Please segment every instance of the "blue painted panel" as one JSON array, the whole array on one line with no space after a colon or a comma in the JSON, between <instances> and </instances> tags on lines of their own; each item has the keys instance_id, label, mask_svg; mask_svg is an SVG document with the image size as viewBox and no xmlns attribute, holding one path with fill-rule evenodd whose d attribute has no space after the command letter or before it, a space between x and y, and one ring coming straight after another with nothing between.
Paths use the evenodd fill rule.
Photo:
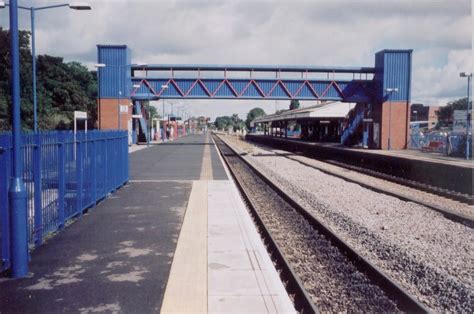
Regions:
<instances>
[{"instance_id":1,"label":"blue painted panel","mask_svg":"<svg viewBox=\"0 0 474 314\"><path fill-rule=\"evenodd\" d=\"M239 95L243 93L242 92L247 85L249 80L245 80L231 79L233 80L229 80L232 85L236 91Z\"/></svg>"},{"instance_id":2,"label":"blue painted panel","mask_svg":"<svg viewBox=\"0 0 474 314\"><path fill-rule=\"evenodd\" d=\"M328 85L328 83L327 82L323 82L318 81L314 82L311 82L311 84L313 88L317 93L319 96L320 97L322 96Z\"/></svg>"},{"instance_id":3,"label":"blue painted panel","mask_svg":"<svg viewBox=\"0 0 474 314\"><path fill-rule=\"evenodd\" d=\"M207 97L208 97L208 95L205 90L203 86L202 86L200 82L197 82L193 87L189 93L190 96Z\"/></svg>"},{"instance_id":4,"label":"blue painted panel","mask_svg":"<svg viewBox=\"0 0 474 314\"><path fill-rule=\"evenodd\" d=\"M235 97L235 95L228 84L226 83L222 85L219 90L215 93L215 97Z\"/></svg>"},{"instance_id":5,"label":"blue painted panel","mask_svg":"<svg viewBox=\"0 0 474 314\"><path fill-rule=\"evenodd\" d=\"M273 97L290 97L285 91L281 83L278 83L272 91L270 95L268 96Z\"/></svg>"},{"instance_id":6,"label":"blue painted panel","mask_svg":"<svg viewBox=\"0 0 474 314\"><path fill-rule=\"evenodd\" d=\"M119 91L123 92L121 98L129 98L132 86L131 81L131 51L124 45L111 46L98 45L98 63L105 64L105 67L98 68L99 82L99 94L100 98L119 98Z\"/></svg>"},{"instance_id":7,"label":"blue painted panel","mask_svg":"<svg viewBox=\"0 0 474 314\"><path fill-rule=\"evenodd\" d=\"M315 97L314 94L308 86L308 84L305 84L301 90L300 90L298 94L295 95L295 98L300 99L304 99L309 98L307 99L312 99Z\"/></svg>"},{"instance_id":8,"label":"blue painted panel","mask_svg":"<svg viewBox=\"0 0 474 314\"><path fill-rule=\"evenodd\" d=\"M184 79L180 80L175 80L178 86L184 94L187 94L192 85L195 81L194 79Z\"/></svg>"},{"instance_id":9,"label":"blue painted panel","mask_svg":"<svg viewBox=\"0 0 474 314\"><path fill-rule=\"evenodd\" d=\"M299 81L293 81L285 80L283 82L291 94L292 95L296 98L296 93L304 82L303 80Z\"/></svg>"},{"instance_id":10,"label":"blue painted panel","mask_svg":"<svg viewBox=\"0 0 474 314\"><path fill-rule=\"evenodd\" d=\"M223 80L213 79L209 79L204 82L206 87L211 94L211 95L215 93L217 88L218 88L222 81Z\"/></svg>"},{"instance_id":11,"label":"blue painted panel","mask_svg":"<svg viewBox=\"0 0 474 314\"><path fill-rule=\"evenodd\" d=\"M388 94L385 90L388 88L398 88L398 92L392 93L391 98L392 101L411 101L411 82L412 60L412 50L384 50L376 53L375 64L375 76L374 76L376 96L379 101L386 101L388 98Z\"/></svg>"},{"instance_id":12,"label":"blue painted panel","mask_svg":"<svg viewBox=\"0 0 474 314\"><path fill-rule=\"evenodd\" d=\"M334 100L366 102L370 102L369 96L373 94L372 90L374 85L372 81L357 80L349 81L321 81L287 80L280 82L278 80L264 79L252 81L251 79L232 79L228 81L225 79L187 79L174 78L172 83L168 83L169 88L164 90L161 95L161 86L170 80L166 78L149 78L146 82L141 78L134 78L132 83L141 85L133 94L131 98L139 100L145 100L149 97L153 99L166 98L170 99L175 98L235 98L258 99L268 98L269 99L313 99ZM149 91L147 83L151 85L154 91ZM183 94L181 94L175 86L175 83L181 89ZM312 89L318 91L318 97L316 97ZM336 84L341 90L342 94L336 89Z\"/></svg>"},{"instance_id":13,"label":"blue painted panel","mask_svg":"<svg viewBox=\"0 0 474 314\"><path fill-rule=\"evenodd\" d=\"M265 94L266 95L268 95L270 91L273 87L275 83L275 81L271 80L273 81L261 80L257 80L257 82L259 85L261 89Z\"/></svg>"}]
</instances>

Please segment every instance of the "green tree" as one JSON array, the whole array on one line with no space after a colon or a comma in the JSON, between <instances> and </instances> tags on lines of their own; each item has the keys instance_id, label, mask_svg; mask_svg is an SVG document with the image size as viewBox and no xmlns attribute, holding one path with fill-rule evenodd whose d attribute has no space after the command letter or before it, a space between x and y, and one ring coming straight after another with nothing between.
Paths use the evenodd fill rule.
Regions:
<instances>
[{"instance_id":1,"label":"green tree","mask_svg":"<svg viewBox=\"0 0 474 314\"><path fill-rule=\"evenodd\" d=\"M448 124L452 123L452 121L454 110L466 110L467 108L467 97L466 97L448 103L446 106L442 107L438 110L436 112L437 118L438 116L439 125L444 126L448 125Z\"/></svg>"},{"instance_id":2,"label":"green tree","mask_svg":"<svg viewBox=\"0 0 474 314\"><path fill-rule=\"evenodd\" d=\"M292 110L301 108L300 107L300 105L299 100L292 99L290 103L289 109Z\"/></svg>"},{"instance_id":3,"label":"green tree","mask_svg":"<svg viewBox=\"0 0 474 314\"><path fill-rule=\"evenodd\" d=\"M94 127L97 119L96 101L97 91L96 73L90 71L84 66L77 62L64 63L63 58L44 55L39 55L37 59L37 91L38 113L38 125L40 129L72 129L74 110L88 111L88 125ZM30 32L20 31L20 70L21 92L21 117L23 129L33 129L33 104L31 54L29 46L29 40ZM9 48L9 32L0 28L0 130L9 130L11 126L11 107L10 84L11 70Z\"/></svg>"},{"instance_id":4,"label":"green tree","mask_svg":"<svg viewBox=\"0 0 474 314\"><path fill-rule=\"evenodd\" d=\"M243 130L245 128L245 124L243 120L237 115L239 114L233 114L231 117L232 124L234 131L237 130Z\"/></svg>"},{"instance_id":5,"label":"green tree","mask_svg":"<svg viewBox=\"0 0 474 314\"><path fill-rule=\"evenodd\" d=\"M231 118L227 116L222 116L220 117L216 117L214 124L215 125L217 129L226 129L230 124L231 126Z\"/></svg>"},{"instance_id":6,"label":"green tree","mask_svg":"<svg viewBox=\"0 0 474 314\"><path fill-rule=\"evenodd\" d=\"M11 88L10 79L11 75L10 42L9 32L0 27L0 131L5 130L9 130L11 127ZM24 128L28 128L28 125L32 124L33 120L32 102L31 59L31 54L29 48L29 37L30 33L26 31L20 31L19 34L20 58L20 74L21 88L20 92L21 100L21 110L22 124Z\"/></svg>"},{"instance_id":7,"label":"green tree","mask_svg":"<svg viewBox=\"0 0 474 314\"><path fill-rule=\"evenodd\" d=\"M265 111L262 109L258 107L255 107L248 112L247 115L245 122L247 129L250 129L250 122L257 118L257 117L266 115Z\"/></svg>"}]
</instances>

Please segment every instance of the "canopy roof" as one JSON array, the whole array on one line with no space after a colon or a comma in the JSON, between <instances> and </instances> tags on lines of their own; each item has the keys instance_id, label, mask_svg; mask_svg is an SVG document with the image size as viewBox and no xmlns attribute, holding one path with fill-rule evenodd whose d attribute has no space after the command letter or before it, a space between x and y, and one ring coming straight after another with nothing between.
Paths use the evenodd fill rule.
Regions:
<instances>
[{"instance_id":1,"label":"canopy roof","mask_svg":"<svg viewBox=\"0 0 474 314\"><path fill-rule=\"evenodd\" d=\"M350 110L355 107L356 103L338 102L328 102L325 103L303 108L293 110L289 110L279 113L258 117L252 121L255 123L259 123L277 121L293 120L302 119L317 119L315 120L334 118L342 118L346 117Z\"/></svg>"}]
</instances>

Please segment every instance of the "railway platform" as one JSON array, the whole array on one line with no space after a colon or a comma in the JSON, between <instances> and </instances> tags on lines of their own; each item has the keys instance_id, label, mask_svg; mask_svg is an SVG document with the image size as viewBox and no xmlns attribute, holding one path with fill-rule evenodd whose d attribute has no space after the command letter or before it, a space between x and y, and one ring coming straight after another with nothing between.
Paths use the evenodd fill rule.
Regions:
<instances>
[{"instance_id":1,"label":"railway platform","mask_svg":"<svg viewBox=\"0 0 474 314\"><path fill-rule=\"evenodd\" d=\"M426 154L409 150L397 150L387 151L350 148L334 143L323 143L307 142L295 139L290 139L254 134L247 134L246 139L258 143L287 151L301 153L315 158L347 164L377 172L418 182L422 184L438 187L445 190L472 196L474 165L474 161L433 154Z\"/></svg>"},{"instance_id":2,"label":"railway platform","mask_svg":"<svg viewBox=\"0 0 474 314\"><path fill-rule=\"evenodd\" d=\"M22 279L0 278L0 312L45 313L59 312L178 313L225 313L234 312L287 313L294 312L294 307L264 246L239 194L224 165L209 135L194 135L136 151L130 155L130 182L32 252L29 277Z\"/></svg>"}]
</instances>

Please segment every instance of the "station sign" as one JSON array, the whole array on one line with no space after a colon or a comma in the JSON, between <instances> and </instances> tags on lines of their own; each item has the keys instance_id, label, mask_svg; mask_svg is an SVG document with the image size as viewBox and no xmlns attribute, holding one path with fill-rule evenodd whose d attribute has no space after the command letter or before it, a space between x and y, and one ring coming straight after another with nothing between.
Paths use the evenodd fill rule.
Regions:
<instances>
[{"instance_id":1,"label":"station sign","mask_svg":"<svg viewBox=\"0 0 474 314\"><path fill-rule=\"evenodd\" d=\"M128 113L128 106L126 105L120 105L120 113Z\"/></svg>"},{"instance_id":2,"label":"station sign","mask_svg":"<svg viewBox=\"0 0 474 314\"><path fill-rule=\"evenodd\" d=\"M466 132L467 122L467 112L464 110L454 110L453 117L453 132L457 132L461 133Z\"/></svg>"},{"instance_id":3,"label":"station sign","mask_svg":"<svg viewBox=\"0 0 474 314\"><path fill-rule=\"evenodd\" d=\"M79 111L74 111L74 119L76 120L80 119L78 120L83 120L87 119L87 112Z\"/></svg>"}]
</instances>

